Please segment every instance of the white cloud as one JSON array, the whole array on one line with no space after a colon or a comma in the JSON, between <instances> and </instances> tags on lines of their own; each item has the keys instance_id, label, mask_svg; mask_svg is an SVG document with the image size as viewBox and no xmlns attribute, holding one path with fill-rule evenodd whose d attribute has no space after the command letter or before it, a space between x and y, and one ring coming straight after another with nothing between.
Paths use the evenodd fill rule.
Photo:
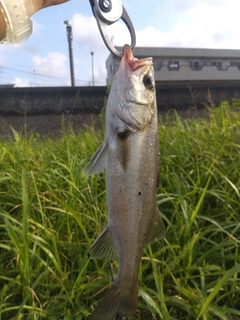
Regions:
<instances>
[{"instance_id":1,"label":"white cloud","mask_svg":"<svg viewBox=\"0 0 240 320\"><path fill-rule=\"evenodd\" d=\"M13 81L14 85L15 83L14 87L30 87L31 85L31 84L28 80L19 78L15 78Z\"/></svg>"},{"instance_id":2,"label":"white cloud","mask_svg":"<svg viewBox=\"0 0 240 320\"><path fill-rule=\"evenodd\" d=\"M36 73L53 76L60 77L67 77L68 73L67 63L68 61L67 57L65 55L58 52L49 52L46 57L42 57L38 55L33 56L34 69Z\"/></svg>"},{"instance_id":3,"label":"white cloud","mask_svg":"<svg viewBox=\"0 0 240 320\"><path fill-rule=\"evenodd\" d=\"M97 48L103 48L103 43L102 45L101 37L99 37L99 33L96 21L94 17L93 16L89 17L83 15L78 13L76 13L71 20L71 22L73 29L73 37L74 41L77 41L81 47L85 50L90 47Z\"/></svg>"},{"instance_id":4,"label":"white cloud","mask_svg":"<svg viewBox=\"0 0 240 320\"><path fill-rule=\"evenodd\" d=\"M213 13L213 10L219 10L219 8L224 7L225 9L228 7L230 8L237 5L235 0L227 0L229 1L221 0L202 0L198 2L190 0L169 0L167 6L169 10L168 12L173 14L177 14L178 16L183 15L187 16L198 13L201 8L204 8Z\"/></svg>"},{"instance_id":5,"label":"white cloud","mask_svg":"<svg viewBox=\"0 0 240 320\"><path fill-rule=\"evenodd\" d=\"M240 40L239 15L240 3L235 0L202 0L197 2L192 0L143 0L136 5L136 1L125 0L123 3L136 28L137 46L160 46L225 48L240 49ZM21 69L25 62L26 70L30 71L29 80L34 79L33 70L35 70L36 76L36 84L45 84L36 74L42 74L68 79L58 83L49 80L46 84L59 85L69 85L70 77L68 52L62 54L66 48L66 38L54 38L53 49L48 47L49 41L46 36L47 30L42 19L41 23L34 20L34 32L30 39L17 48L11 45L1 46L0 65ZM102 39L94 16L88 12L89 16L75 13L70 20L73 28L73 50L75 73L76 80L80 80L79 85L92 84L92 59L91 52L94 52L94 72L95 84L106 84L106 74L105 63L109 53ZM109 37L113 42L115 46L122 46L126 43L130 43L129 33L124 23L117 22L108 27ZM14 76L23 79L24 75L15 72ZM142 8L147 8L146 12L152 12L152 16L146 13ZM64 41L64 45L59 45L60 41ZM56 21L53 16L52 24ZM72 1L67 5L71 6ZM44 36L46 41L42 41ZM63 31L62 19L61 26ZM76 12L75 8L72 12Z\"/></svg>"},{"instance_id":6,"label":"white cloud","mask_svg":"<svg viewBox=\"0 0 240 320\"><path fill-rule=\"evenodd\" d=\"M171 26L166 33L162 34L163 40L161 45L171 44L175 45L193 47L231 48L240 48L240 44L238 40L240 36L239 23L239 14L240 4L234 0L230 0L226 1L222 0L203 0L198 2L190 0L171 0L168 5L168 10L166 10L164 18L166 21L171 20L172 22ZM166 35L168 36L166 40Z\"/></svg>"},{"instance_id":7,"label":"white cloud","mask_svg":"<svg viewBox=\"0 0 240 320\"><path fill-rule=\"evenodd\" d=\"M104 43L98 28L96 20L93 16L88 17L77 13L72 17L71 22L73 29L73 45L76 46L74 43L78 44L81 55L81 59L78 58L77 68L76 73L76 78L80 79L84 79L88 81L88 83L92 84L92 61L91 52L94 52L94 76L95 84L100 85L105 85L107 76L106 71L105 63L107 58L110 53L106 47ZM131 42L129 33L124 23L120 21L107 27L108 36L115 46L124 46L124 44Z\"/></svg>"},{"instance_id":8,"label":"white cloud","mask_svg":"<svg viewBox=\"0 0 240 320\"><path fill-rule=\"evenodd\" d=\"M221 48L239 48L240 44L234 40L240 38L238 26L238 10L234 10L236 4L236 0L229 0L227 3L223 0L203 0L200 2L195 2L191 0L173 0L164 5L165 11L156 7L156 14L160 14L159 20L164 21L170 26L163 31L160 26L154 25L136 30L137 46L198 47ZM81 14L74 14L71 21L73 28L73 39L79 46L81 54L77 68L76 74L76 78L89 80L90 84L92 80L91 61L90 51L94 51L94 71L95 81L105 82L106 77L105 62L109 54L104 44L98 29L96 21L93 16L88 17ZM107 28L109 37L115 46L122 46L126 43L130 43L130 39L129 32L124 23L117 22ZM225 14L229 11L232 14Z\"/></svg>"},{"instance_id":9,"label":"white cloud","mask_svg":"<svg viewBox=\"0 0 240 320\"><path fill-rule=\"evenodd\" d=\"M195 2L191 0L171 0L165 8L165 12L158 9L159 19L164 20L168 26L167 31L161 31L160 27L158 28L149 26L137 32L137 45L142 46L168 46L191 47L225 48L240 49L240 43L238 39L240 38L239 19L238 14L239 16L240 2L239 4L234 0L225 1L223 0L203 0L199 2Z\"/></svg>"},{"instance_id":10,"label":"white cloud","mask_svg":"<svg viewBox=\"0 0 240 320\"><path fill-rule=\"evenodd\" d=\"M106 75L105 62L109 54L109 53L103 41L97 26L96 20L93 16L89 17L78 14L74 14L73 19L72 17L71 22L73 29L73 45L76 46L76 42L79 47L81 58L77 57L77 60L74 56L74 63L77 68L75 73L76 75L76 79L82 80L86 80L88 83L92 83L92 57L91 52L95 53L93 54L94 73L94 79L96 84L105 85L106 83Z\"/></svg>"},{"instance_id":11,"label":"white cloud","mask_svg":"<svg viewBox=\"0 0 240 320\"><path fill-rule=\"evenodd\" d=\"M109 37L112 41L114 45L115 46L119 46L123 47L126 44L131 44L131 39L130 34L126 26L122 21L118 21L118 22L108 27L109 31Z\"/></svg>"},{"instance_id":12,"label":"white cloud","mask_svg":"<svg viewBox=\"0 0 240 320\"><path fill-rule=\"evenodd\" d=\"M33 25L33 29L34 37L36 37L40 35L41 33L42 35L42 30L46 29L46 26L42 24L37 22L35 19L31 18ZM45 31L46 33L46 30Z\"/></svg>"}]
</instances>

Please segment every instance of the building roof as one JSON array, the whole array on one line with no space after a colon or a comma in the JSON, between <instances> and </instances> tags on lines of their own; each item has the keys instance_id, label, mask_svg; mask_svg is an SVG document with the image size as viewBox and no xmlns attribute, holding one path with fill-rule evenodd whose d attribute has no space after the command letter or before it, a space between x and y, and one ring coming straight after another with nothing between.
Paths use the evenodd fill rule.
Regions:
<instances>
[{"instance_id":1,"label":"building roof","mask_svg":"<svg viewBox=\"0 0 240 320\"><path fill-rule=\"evenodd\" d=\"M221 49L199 48L189 48L169 47L135 47L133 50L133 55L139 57L149 56L153 57L182 58L180 57L187 58L185 57L198 58L219 58L223 59L236 58L240 59L240 50L234 49ZM113 55L110 54L107 60ZM119 51L122 48L117 47Z\"/></svg>"}]
</instances>

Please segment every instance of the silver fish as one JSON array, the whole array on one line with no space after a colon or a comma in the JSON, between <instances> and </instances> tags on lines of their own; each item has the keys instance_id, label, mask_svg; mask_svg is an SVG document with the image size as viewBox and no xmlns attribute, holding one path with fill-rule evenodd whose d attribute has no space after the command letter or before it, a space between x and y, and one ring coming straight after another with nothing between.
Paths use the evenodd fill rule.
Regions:
<instances>
[{"instance_id":1,"label":"silver fish","mask_svg":"<svg viewBox=\"0 0 240 320\"><path fill-rule=\"evenodd\" d=\"M113 284L94 311L89 319L94 320L111 320L118 316L130 316L135 314L137 310L138 294L138 272L144 246L157 238L164 238L164 224L156 204L156 196L159 179L159 149L158 126L154 76L152 58L146 58L139 60L133 57L130 46L125 45L122 60L118 71L115 75L108 100L106 112L106 120L105 137L103 142L85 168L87 175L98 173L106 168L106 191L108 211L108 224L92 245L92 258L107 258L119 261L118 272Z\"/></svg>"}]
</instances>

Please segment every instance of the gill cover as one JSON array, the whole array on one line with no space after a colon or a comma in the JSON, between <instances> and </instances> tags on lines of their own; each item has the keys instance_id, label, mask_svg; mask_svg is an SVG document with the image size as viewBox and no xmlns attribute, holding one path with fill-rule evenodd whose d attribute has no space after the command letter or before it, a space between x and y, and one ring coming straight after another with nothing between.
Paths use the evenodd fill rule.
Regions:
<instances>
[{"instance_id":1,"label":"gill cover","mask_svg":"<svg viewBox=\"0 0 240 320\"><path fill-rule=\"evenodd\" d=\"M110 103L109 108L112 108L112 112L125 124L125 127L133 132L144 129L151 120L154 112L155 104L155 84L154 80L152 58L147 58L139 60L137 58L133 57L131 49L128 45L124 45L124 54L118 71L115 75L109 99Z\"/></svg>"}]
</instances>

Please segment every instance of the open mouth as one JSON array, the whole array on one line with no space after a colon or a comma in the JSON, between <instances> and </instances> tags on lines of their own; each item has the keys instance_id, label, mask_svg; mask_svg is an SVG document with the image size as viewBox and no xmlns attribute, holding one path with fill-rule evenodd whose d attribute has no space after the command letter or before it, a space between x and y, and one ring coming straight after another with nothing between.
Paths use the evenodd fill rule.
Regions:
<instances>
[{"instance_id":1,"label":"open mouth","mask_svg":"<svg viewBox=\"0 0 240 320\"><path fill-rule=\"evenodd\" d=\"M129 45L125 45L124 48L124 55L123 55L125 60L128 64L131 70L134 71L140 68L145 66L149 66L153 65L152 60L152 58L145 58L140 60L134 57L132 53L131 47Z\"/></svg>"}]
</instances>

